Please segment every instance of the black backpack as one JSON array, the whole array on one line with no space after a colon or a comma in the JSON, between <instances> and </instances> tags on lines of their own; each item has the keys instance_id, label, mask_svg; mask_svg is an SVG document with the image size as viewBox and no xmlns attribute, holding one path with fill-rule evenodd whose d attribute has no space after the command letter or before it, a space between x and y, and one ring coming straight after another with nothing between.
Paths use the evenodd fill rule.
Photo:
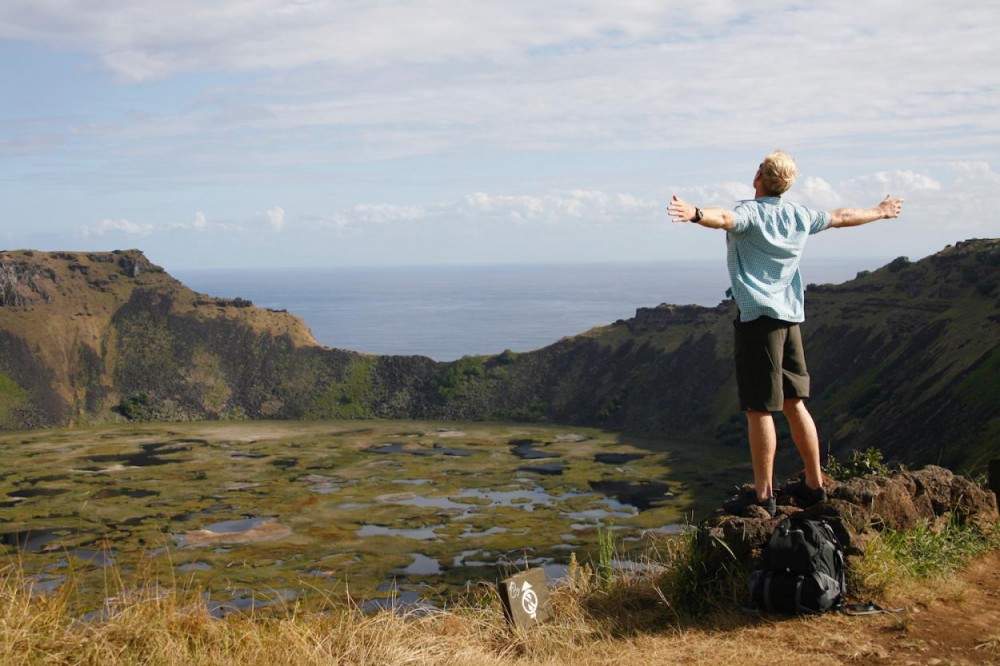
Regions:
<instances>
[{"instance_id":1,"label":"black backpack","mask_svg":"<svg viewBox=\"0 0 1000 666\"><path fill-rule=\"evenodd\" d=\"M752 572L748 583L752 602L761 610L798 614L809 613L819 614L829 610L842 608L846 592L843 549L832 528L826 521L803 518L795 515L782 520L774 530L763 552L761 568Z\"/></svg>"}]
</instances>

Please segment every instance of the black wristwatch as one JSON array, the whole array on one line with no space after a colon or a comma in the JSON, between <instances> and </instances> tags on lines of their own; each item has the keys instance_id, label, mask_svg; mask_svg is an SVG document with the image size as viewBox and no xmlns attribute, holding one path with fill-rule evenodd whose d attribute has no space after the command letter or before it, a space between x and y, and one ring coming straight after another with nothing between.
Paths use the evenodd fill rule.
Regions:
<instances>
[{"instance_id":1,"label":"black wristwatch","mask_svg":"<svg viewBox=\"0 0 1000 666\"><path fill-rule=\"evenodd\" d=\"M700 223L705 215L701 209L696 207L695 210L695 215L691 222Z\"/></svg>"}]
</instances>

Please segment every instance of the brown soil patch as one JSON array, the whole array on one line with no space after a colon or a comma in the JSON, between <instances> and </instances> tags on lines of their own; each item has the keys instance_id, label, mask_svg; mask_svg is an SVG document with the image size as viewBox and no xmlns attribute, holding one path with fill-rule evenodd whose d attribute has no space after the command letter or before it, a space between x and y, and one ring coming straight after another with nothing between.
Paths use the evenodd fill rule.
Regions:
<instances>
[{"instance_id":1,"label":"brown soil patch","mask_svg":"<svg viewBox=\"0 0 1000 666\"><path fill-rule=\"evenodd\" d=\"M718 645L718 653L734 658L741 651L748 656L741 664L773 663L775 654L793 655L792 663L831 664L955 665L974 664L1000 664L1000 553L996 551L972 564L969 568L952 578L913 586L885 603L884 607L903 607L903 612L865 616L850 616L831 614L813 618L762 617L760 622L731 632L725 639L726 646Z\"/></svg>"},{"instance_id":2,"label":"brown soil patch","mask_svg":"<svg viewBox=\"0 0 1000 666\"><path fill-rule=\"evenodd\" d=\"M929 598L908 599L906 612L896 619L884 622L876 639L890 654L892 663L911 664L1000 664L1000 552L996 552L976 562L961 574L957 582L951 581L935 590Z\"/></svg>"},{"instance_id":3,"label":"brown soil patch","mask_svg":"<svg viewBox=\"0 0 1000 666\"><path fill-rule=\"evenodd\" d=\"M558 659L557 663L602 664L672 664L761 666L779 663L818 666L849 664L958 666L972 664L1000 664L1000 552L995 552L979 560L963 572L945 580L909 587L897 598L887 601L885 607L904 607L901 613L855 616L831 613L816 617L734 614L708 627L681 627L677 632L664 631L641 635L630 641L598 641L576 660Z\"/></svg>"}]
</instances>

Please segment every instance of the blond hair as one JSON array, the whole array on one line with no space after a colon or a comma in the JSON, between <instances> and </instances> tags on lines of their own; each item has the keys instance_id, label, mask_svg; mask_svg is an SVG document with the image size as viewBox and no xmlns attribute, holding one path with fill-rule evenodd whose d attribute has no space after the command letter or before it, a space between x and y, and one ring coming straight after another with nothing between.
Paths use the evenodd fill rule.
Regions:
<instances>
[{"instance_id":1,"label":"blond hair","mask_svg":"<svg viewBox=\"0 0 1000 666\"><path fill-rule=\"evenodd\" d=\"M772 196L780 196L791 188L798 174L794 159L786 152L782 150L776 150L765 157L759 168L759 172L765 193Z\"/></svg>"}]
</instances>

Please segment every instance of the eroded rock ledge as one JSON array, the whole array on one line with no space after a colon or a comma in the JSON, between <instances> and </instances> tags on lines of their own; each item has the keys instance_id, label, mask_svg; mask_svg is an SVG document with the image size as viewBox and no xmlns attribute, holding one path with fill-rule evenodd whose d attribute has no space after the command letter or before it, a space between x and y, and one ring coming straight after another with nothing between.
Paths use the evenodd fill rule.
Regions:
<instances>
[{"instance_id":1,"label":"eroded rock ledge","mask_svg":"<svg viewBox=\"0 0 1000 666\"><path fill-rule=\"evenodd\" d=\"M900 471L887 476L868 475L841 482L826 478L829 500L804 509L799 507L799 500L787 492L788 484L777 489L778 512L772 519L764 510L754 504L752 486L744 486L739 494L700 525L697 545L705 550L710 567L731 563L734 558L749 568L755 562L777 523L786 516L799 512L808 517L825 519L831 524L844 546L849 566L851 559L862 557L869 542L883 529L908 530L925 521L938 525L950 520L977 526L986 534L995 529L998 520L997 497L993 492L942 467L928 466L918 471Z\"/></svg>"}]
</instances>

